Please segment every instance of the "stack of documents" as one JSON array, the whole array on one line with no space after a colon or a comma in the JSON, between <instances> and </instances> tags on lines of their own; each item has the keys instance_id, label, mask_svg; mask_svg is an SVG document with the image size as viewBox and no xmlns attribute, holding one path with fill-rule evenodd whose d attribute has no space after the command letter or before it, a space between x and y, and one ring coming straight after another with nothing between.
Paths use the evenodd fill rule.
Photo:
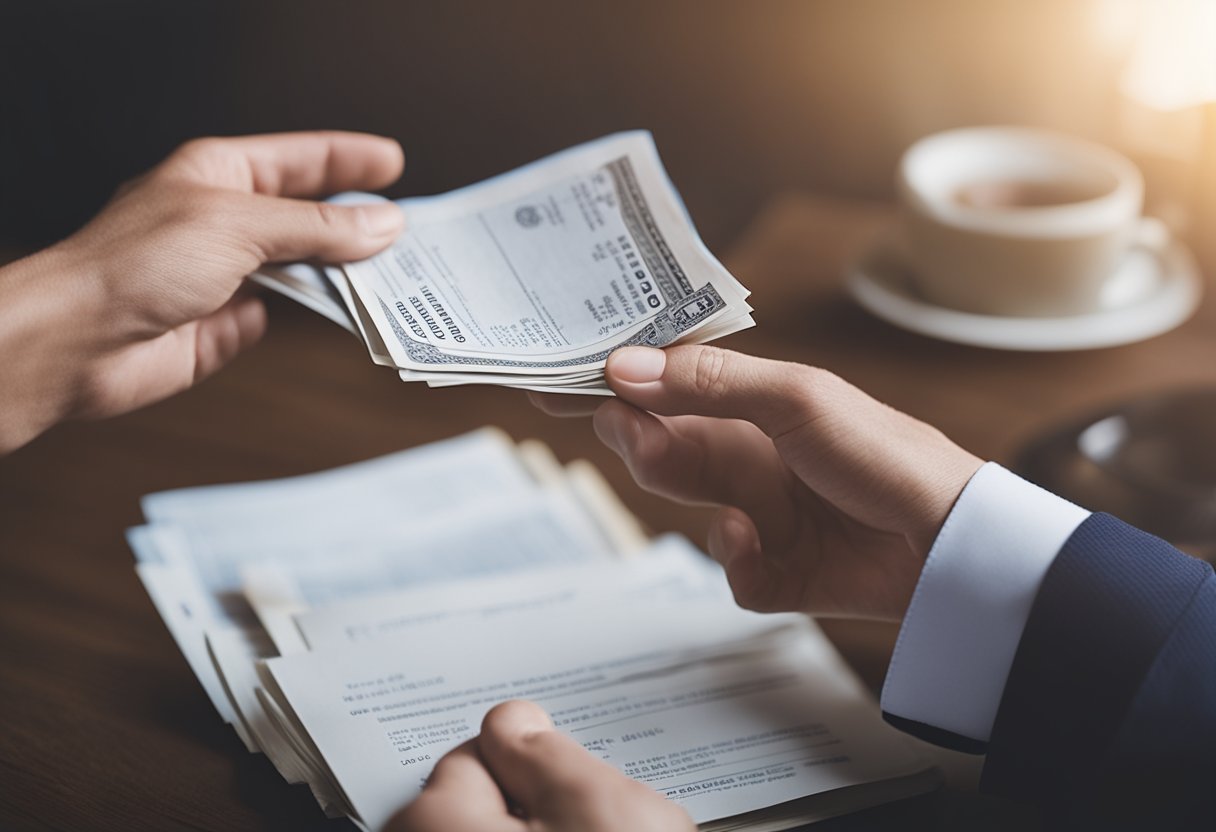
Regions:
<instances>
[{"instance_id":1,"label":"stack of documents","mask_svg":"<svg viewBox=\"0 0 1216 832\"><path fill-rule=\"evenodd\" d=\"M400 200L408 228L389 249L365 261L337 266L302 264L263 267L252 279L296 300L350 330L363 340L374 362L396 368L404 381L423 381L432 386L491 384L545 391L609 395L602 373L608 354L620 346L705 342L753 325L747 291L704 246L661 163L649 132L639 131L614 135L559 153L506 174L442 195ZM347 203L382 199L369 194L343 194L334 200Z\"/></svg>"},{"instance_id":2,"label":"stack of documents","mask_svg":"<svg viewBox=\"0 0 1216 832\"><path fill-rule=\"evenodd\" d=\"M649 539L590 464L562 465L539 442L514 443L501 432L485 430L375 460L285 480L194 488L149 495L142 503L148 522L128 532L140 577L180 648L214 704L252 752L264 752L288 782L307 784L326 813L374 830L420 791L437 759L476 732L487 709L510 698L533 699L588 750L683 805L704 830L780 830L936 787L937 772L880 718L877 707L814 624L800 615L757 615L736 608L721 571L682 537Z\"/></svg>"}]
</instances>

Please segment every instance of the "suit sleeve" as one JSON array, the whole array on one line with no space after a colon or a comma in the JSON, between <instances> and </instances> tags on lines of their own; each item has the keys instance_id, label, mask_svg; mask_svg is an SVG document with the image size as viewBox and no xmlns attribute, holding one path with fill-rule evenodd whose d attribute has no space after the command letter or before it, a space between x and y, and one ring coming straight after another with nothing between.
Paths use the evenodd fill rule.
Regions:
<instances>
[{"instance_id":1,"label":"suit sleeve","mask_svg":"<svg viewBox=\"0 0 1216 832\"><path fill-rule=\"evenodd\" d=\"M883 716L895 726L928 741L960 751L984 754L1017 646L1044 577L1061 548L1090 513L1018 477L992 462L979 469L960 495L931 549L901 628L882 691Z\"/></svg>"},{"instance_id":2,"label":"suit sleeve","mask_svg":"<svg viewBox=\"0 0 1216 832\"><path fill-rule=\"evenodd\" d=\"M1039 804L1043 816L1075 828L1216 829L1216 580L1211 567L1108 515L1094 514L1076 528L1046 572L1019 640L991 730L981 785L984 790Z\"/></svg>"}]
</instances>

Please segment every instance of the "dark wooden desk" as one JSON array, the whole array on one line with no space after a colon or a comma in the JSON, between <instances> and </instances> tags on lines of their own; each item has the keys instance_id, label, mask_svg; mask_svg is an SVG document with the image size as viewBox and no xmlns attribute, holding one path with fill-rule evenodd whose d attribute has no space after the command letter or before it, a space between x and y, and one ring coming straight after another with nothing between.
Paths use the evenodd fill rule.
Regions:
<instances>
[{"instance_id":1,"label":"dark wooden desk","mask_svg":"<svg viewBox=\"0 0 1216 832\"><path fill-rule=\"evenodd\" d=\"M628 503L655 531L678 530L702 540L705 513L672 505L638 491L616 459L595 441L588 422L545 419L517 393L493 388L440 390L398 383L391 372L370 365L361 347L336 327L289 303L271 300L272 330L263 344L224 373L174 400L110 422L64 425L0 463L0 829L331 829L305 790L286 786L263 758L250 756L214 713L135 577L122 530L140 521L139 496L172 487L300 474L464 432L491 419L517 438L543 437L563 459L586 456L600 466ZM728 340L734 348L827 366L894 406L931 422L981 455L1005 461L1030 436L1074 414L1138 393L1196 383L1216 384L1216 305L1208 301L1191 323L1154 341L1116 349L1068 354L1016 354L960 347L907 334L871 318L847 300L839 284L842 267L855 248L889 217L883 207L790 196L772 203L727 255L728 265L753 291L758 327ZM824 824L824 829L929 828L1016 828L1018 821L965 794L968 770L950 761L956 790ZM871 687L879 686L895 631L893 626L827 622L828 631Z\"/></svg>"}]
</instances>

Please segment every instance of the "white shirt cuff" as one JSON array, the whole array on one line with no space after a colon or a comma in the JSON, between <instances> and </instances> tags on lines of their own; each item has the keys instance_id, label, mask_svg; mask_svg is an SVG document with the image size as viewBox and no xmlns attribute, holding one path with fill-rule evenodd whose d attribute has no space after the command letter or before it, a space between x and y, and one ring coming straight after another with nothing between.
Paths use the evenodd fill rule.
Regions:
<instances>
[{"instance_id":1,"label":"white shirt cuff","mask_svg":"<svg viewBox=\"0 0 1216 832\"><path fill-rule=\"evenodd\" d=\"M1066 541L1091 513L1022 479L994 463L987 463L974 475L961 494L931 548L899 634L882 693L882 708L887 714L983 743L988 741L1011 665L1032 605L1047 570Z\"/></svg>"}]
</instances>

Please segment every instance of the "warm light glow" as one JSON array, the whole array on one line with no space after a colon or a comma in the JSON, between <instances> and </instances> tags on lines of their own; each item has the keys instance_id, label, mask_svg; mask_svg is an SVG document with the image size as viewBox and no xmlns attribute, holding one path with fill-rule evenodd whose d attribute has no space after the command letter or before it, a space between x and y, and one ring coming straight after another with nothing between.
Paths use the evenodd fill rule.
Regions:
<instances>
[{"instance_id":1,"label":"warm light glow","mask_svg":"<svg viewBox=\"0 0 1216 832\"><path fill-rule=\"evenodd\" d=\"M1136 4L1139 13L1129 61L1121 83L1122 92L1130 98L1151 108L1162 110L1178 110L1216 101L1216 0L1153 0ZM1125 14L1132 0L1107 0L1105 5L1110 15Z\"/></svg>"}]
</instances>

